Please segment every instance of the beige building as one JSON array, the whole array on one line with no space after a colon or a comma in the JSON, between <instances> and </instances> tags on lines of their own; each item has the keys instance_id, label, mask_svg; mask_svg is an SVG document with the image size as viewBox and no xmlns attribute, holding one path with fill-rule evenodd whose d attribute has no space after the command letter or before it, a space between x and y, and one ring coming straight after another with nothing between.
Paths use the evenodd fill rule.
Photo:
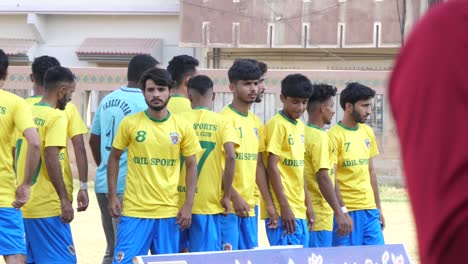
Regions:
<instances>
[{"instance_id":1,"label":"beige building","mask_svg":"<svg viewBox=\"0 0 468 264\"><path fill-rule=\"evenodd\" d=\"M101 0L97 1L87 0L69 0L65 1L45 0L9 0L0 2L0 47L7 52L12 62L17 65L28 65L36 56L49 55L57 57L63 65L74 67L115 66L125 66L131 56L142 53L147 53L153 55L164 65L175 55L183 53L198 56L196 48L179 47L179 0L125 0L119 1Z\"/></svg>"}]
</instances>

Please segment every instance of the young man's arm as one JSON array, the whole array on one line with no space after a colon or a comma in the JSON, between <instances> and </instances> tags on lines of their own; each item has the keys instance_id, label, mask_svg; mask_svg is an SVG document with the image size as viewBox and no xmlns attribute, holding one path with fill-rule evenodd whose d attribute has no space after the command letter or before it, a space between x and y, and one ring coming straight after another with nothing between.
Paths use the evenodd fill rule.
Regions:
<instances>
[{"instance_id":1,"label":"young man's arm","mask_svg":"<svg viewBox=\"0 0 468 264\"><path fill-rule=\"evenodd\" d=\"M231 200L233 204L234 210L235 211L237 216L243 218L247 217L249 216L250 208L249 204L245 201L243 197L239 194L235 188L233 187L231 190Z\"/></svg>"},{"instance_id":2,"label":"young man's arm","mask_svg":"<svg viewBox=\"0 0 468 264\"><path fill-rule=\"evenodd\" d=\"M78 134L71 138L74 150L77 166L80 183L80 188L77 197L77 212L85 211L87 209L89 202L87 187L88 177L88 164L86 150L84 144L83 134Z\"/></svg>"},{"instance_id":3,"label":"young man's arm","mask_svg":"<svg viewBox=\"0 0 468 264\"><path fill-rule=\"evenodd\" d=\"M305 201L306 211L308 227L309 230L312 231L315 224L315 214L312 205L312 203L309 191L307 186L307 182L304 176L304 183Z\"/></svg>"},{"instance_id":4,"label":"young man's arm","mask_svg":"<svg viewBox=\"0 0 468 264\"><path fill-rule=\"evenodd\" d=\"M101 156L100 149L101 141L101 137L102 136L91 133L90 134L89 144L93 158L97 166L99 166L101 162Z\"/></svg>"},{"instance_id":5,"label":"young man's arm","mask_svg":"<svg viewBox=\"0 0 468 264\"><path fill-rule=\"evenodd\" d=\"M269 185L266 171L263 160L263 153L259 152L258 155L257 164L256 179L256 183L260 192L265 203L265 208L268 214L269 218L269 223L267 223L267 227L272 229L276 229L278 227L278 223L279 215L276 210L274 206L273 200L271 194L269 190Z\"/></svg>"},{"instance_id":6,"label":"young man's arm","mask_svg":"<svg viewBox=\"0 0 468 264\"><path fill-rule=\"evenodd\" d=\"M376 174L373 163L373 158L370 158L369 161L369 171L372 189L373 189L375 202L377 207L379 211L380 217L380 222L382 229L383 231L385 227L385 220L383 215L381 206L379 193L378 186L378 182L376 176Z\"/></svg>"},{"instance_id":7,"label":"young man's arm","mask_svg":"<svg viewBox=\"0 0 468 264\"><path fill-rule=\"evenodd\" d=\"M119 217L122 213L121 209L121 205L116 192L116 188L119 170L119 166L120 158L124 150L122 150L112 147L109 157L108 161L107 170L108 192L108 210L110 215L115 218Z\"/></svg>"},{"instance_id":8,"label":"young man's arm","mask_svg":"<svg viewBox=\"0 0 468 264\"><path fill-rule=\"evenodd\" d=\"M268 163L267 168L268 176L273 188L273 190L280 204L281 218L283 224L283 228L285 229L287 233L291 234L296 231L296 226L295 217L291 209L288 201L285 194L281 179L280 173L277 165L280 158L276 155L270 152L268 158Z\"/></svg>"},{"instance_id":9,"label":"young man's arm","mask_svg":"<svg viewBox=\"0 0 468 264\"><path fill-rule=\"evenodd\" d=\"M345 213L344 214L345 218L348 225L351 225L351 230L352 232L353 222L353 221L349 214L342 198L341 191L337 178L338 177L337 170L337 164L334 164L335 178L335 194L338 202L341 208L342 212L345 211L347 212Z\"/></svg>"},{"instance_id":10,"label":"young man's arm","mask_svg":"<svg viewBox=\"0 0 468 264\"><path fill-rule=\"evenodd\" d=\"M74 218L74 214L71 201L69 199L65 185L63 179L62 170L59 158L60 147L54 146L45 147L44 153L46 166L49 177L59 197L61 205L61 212L62 210L61 218L62 222L66 223L70 223Z\"/></svg>"},{"instance_id":11,"label":"young man's arm","mask_svg":"<svg viewBox=\"0 0 468 264\"><path fill-rule=\"evenodd\" d=\"M223 186L224 194L221 200L221 204L225 209L223 215L228 215L231 210L231 201L232 185L234 177L235 171L235 156L234 143L230 142L226 142L223 146L224 146L225 158L225 168L223 174L222 184Z\"/></svg>"},{"instance_id":12,"label":"young man's arm","mask_svg":"<svg viewBox=\"0 0 468 264\"><path fill-rule=\"evenodd\" d=\"M40 143L40 139L36 127L32 128L28 128L24 130L23 134L25 138L28 143L28 150L27 150L24 176L24 180L22 184L17 188L16 193L16 198L12 205L16 208L19 208L25 204L29 199L30 190L35 172L39 164L40 157L41 153Z\"/></svg>"},{"instance_id":13,"label":"young man's arm","mask_svg":"<svg viewBox=\"0 0 468 264\"><path fill-rule=\"evenodd\" d=\"M197 167L196 154L188 156L184 157L186 168L186 196L184 204L180 210L177 215L177 220L176 224L180 225L179 229L182 230L189 228L191 224L192 210L197 183Z\"/></svg>"},{"instance_id":14,"label":"young man's arm","mask_svg":"<svg viewBox=\"0 0 468 264\"><path fill-rule=\"evenodd\" d=\"M333 210L335 215L338 226L338 235L348 235L352 230L352 222L350 223L345 217L344 211L342 210L339 202L337 198L336 191L328 173L328 169L320 169L316 174L317 182L320 190L325 199ZM339 193L339 187L338 190Z\"/></svg>"}]
</instances>

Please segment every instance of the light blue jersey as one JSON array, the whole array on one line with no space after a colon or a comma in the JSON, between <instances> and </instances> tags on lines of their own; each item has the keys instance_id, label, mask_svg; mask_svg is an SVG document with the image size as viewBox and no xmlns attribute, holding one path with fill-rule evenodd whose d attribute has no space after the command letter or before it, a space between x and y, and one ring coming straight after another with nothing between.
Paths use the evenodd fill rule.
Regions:
<instances>
[{"instance_id":1,"label":"light blue jersey","mask_svg":"<svg viewBox=\"0 0 468 264\"><path fill-rule=\"evenodd\" d=\"M107 168L108 160L113 141L120 123L125 116L141 112L147 108L144 97L140 89L138 88L121 87L120 89L113 92L103 98L99 105L94 118L91 130L91 133L101 137L101 144L100 148L101 156L101 164L97 167L95 182L95 193L108 193L107 176ZM117 193L123 193L125 188L125 179L127 172L127 150L125 150L120 158L119 169L119 173L117 183Z\"/></svg>"}]
</instances>

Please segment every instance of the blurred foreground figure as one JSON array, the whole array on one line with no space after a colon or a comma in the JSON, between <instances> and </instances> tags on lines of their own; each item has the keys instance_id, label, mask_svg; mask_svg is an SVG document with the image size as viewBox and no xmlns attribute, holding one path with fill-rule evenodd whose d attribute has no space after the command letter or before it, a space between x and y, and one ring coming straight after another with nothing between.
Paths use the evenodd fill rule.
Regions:
<instances>
[{"instance_id":1,"label":"blurred foreground figure","mask_svg":"<svg viewBox=\"0 0 468 264\"><path fill-rule=\"evenodd\" d=\"M431 10L414 29L399 57L390 84L390 101L400 139L406 179L416 223L421 263L463 263L468 241L468 125L466 118L468 106L468 0L454 0L437 6Z\"/></svg>"}]
</instances>

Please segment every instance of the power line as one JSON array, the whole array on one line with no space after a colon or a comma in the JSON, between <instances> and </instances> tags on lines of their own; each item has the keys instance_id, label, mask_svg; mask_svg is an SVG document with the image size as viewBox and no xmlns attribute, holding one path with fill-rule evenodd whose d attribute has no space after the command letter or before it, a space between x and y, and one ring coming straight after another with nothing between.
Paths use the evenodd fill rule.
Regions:
<instances>
[{"instance_id":1,"label":"power line","mask_svg":"<svg viewBox=\"0 0 468 264\"><path fill-rule=\"evenodd\" d=\"M335 57L343 61L347 61L345 59L331 52L326 49L321 48L320 46L313 44L311 45L316 48L317 48L331 56ZM280 19L285 22L284 23L284 24L293 30L298 36L302 36L291 24L286 21L286 19ZM265 3L274 15L276 17L278 17L278 13L274 10L272 6L267 3L266 0L264 0ZM292 18L287 18L290 19ZM299 18L298 16L297 18Z\"/></svg>"}]
</instances>

